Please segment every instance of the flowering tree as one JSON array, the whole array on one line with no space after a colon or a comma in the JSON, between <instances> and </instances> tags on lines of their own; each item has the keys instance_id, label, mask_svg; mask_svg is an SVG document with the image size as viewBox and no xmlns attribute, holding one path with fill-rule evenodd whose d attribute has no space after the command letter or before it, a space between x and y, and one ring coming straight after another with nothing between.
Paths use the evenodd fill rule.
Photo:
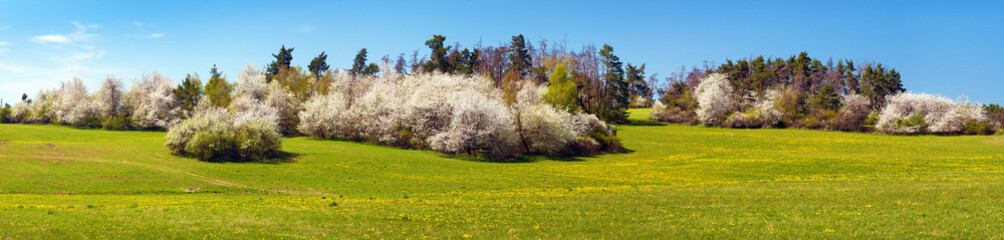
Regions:
<instances>
[{"instance_id":1,"label":"flowering tree","mask_svg":"<svg viewBox=\"0 0 1004 240\"><path fill-rule=\"evenodd\" d=\"M142 129L168 128L177 122L175 109L176 101L175 103L174 90L177 86L168 78L161 75L156 71L150 74L144 75L142 79L133 83L133 85L125 95L125 103L132 113L133 124Z\"/></svg>"},{"instance_id":2,"label":"flowering tree","mask_svg":"<svg viewBox=\"0 0 1004 240\"><path fill-rule=\"evenodd\" d=\"M697 86L695 95L698 103L698 108L696 111L698 118L702 123L709 125L714 124L716 120L730 111L732 90L726 75L714 73L709 75Z\"/></svg>"}]
</instances>

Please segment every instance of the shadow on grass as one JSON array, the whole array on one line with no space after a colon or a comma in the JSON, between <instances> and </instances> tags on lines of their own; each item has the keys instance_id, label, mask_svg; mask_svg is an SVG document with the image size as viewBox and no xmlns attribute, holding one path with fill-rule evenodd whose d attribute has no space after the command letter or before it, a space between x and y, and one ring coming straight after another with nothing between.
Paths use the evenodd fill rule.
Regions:
<instances>
[{"instance_id":1,"label":"shadow on grass","mask_svg":"<svg viewBox=\"0 0 1004 240\"><path fill-rule=\"evenodd\" d=\"M453 155L441 154L442 157L447 158L465 161L495 163L530 163L542 161L574 162L581 162L593 159L603 155L620 154L632 153L635 150L626 149L622 149L617 151L594 154L578 154L557 156L535 155L524 155L514 158L499 158L477 157L465 155Z\"/></svg>"},{"instance_id":2,"label":"shadow on grass","mask_svg":"<svg viewBox=\"0 0 1004 240\"><path fill-rule=\"evenodd\" d=\"M626 123L625 123L621 125L634 126L665 126L668 124L667 123L655 121L653 120L639 120L633 119Z\"/></svg>"},{"instance_id":3,"label":"shadow on grass","mask_svg":"<svg viewBox=\"0 0 1004 240\"><path fill-rule=\"evenodd\" d=\"M215 158L207 160L199 160L212 163L237 163L260 164L276 164L293 163L301 154L291 152L283 151L279 151L273 156L269 158L260 160L237 159L225 158Z\"/></svg>"}]
</instances>

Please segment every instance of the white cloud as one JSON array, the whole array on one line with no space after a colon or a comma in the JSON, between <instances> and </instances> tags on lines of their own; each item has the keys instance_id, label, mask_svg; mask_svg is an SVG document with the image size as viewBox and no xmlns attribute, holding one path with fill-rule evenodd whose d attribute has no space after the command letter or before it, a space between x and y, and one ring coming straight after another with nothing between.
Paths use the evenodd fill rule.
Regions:
<instances>
[{"instance_id":1,"label":"white cloud","mask_svg":"<svg viewBox=\"0 0 1004 240\"><path fill-rule=\"evenodd\" d=\"M0 70L5 71L16 73L20 73L23 72L23 69L5 64L4 63L0 63Z\"/></svg>"},{"instance_id":2,"label":"white cloud","mask_svg":"<svg viewBox=\"0 0 1004 240\"><path fill-rule=\"evenodd\" d=\"M40 43L54 43L67 44L71 44L72 42L69 37L56 34L58 35L45 35L34 37L35 40Z\"/></svg>"},{"instance_id":3,"label":"white cloud","mask_svg":"<svg viewBox=\"0 0 1004 240\"><path fill-rule=\"evenodd\" d=\"M5 41L0 41L0 46L4 46L9 45L9 42Z\"/></svg>"},{"instance_id":4,"label":"white cloud","mask_svg":"<svg viewBox=\"0 0 1004 240\"><path fill-rule=\"evenodd\" d=\"M70 38L75 41L90 41L98 35L86 32L91 29L95 29L101 27L100 25L96 24L91 24L87 25L81 24L77 22L73 22L77 29L77 30L69 35Z\"/></svg>"},{"instance_id":5,"label":"white cloud","mask_svg":"<svg viewBox=\"0 0 1004 240\"><path fill-rule=\"evenodd\" d=\"M123 36L127 38L134 38L151 39L155 39L164 37L165 35L166 34L157 32L153 33L150 33L153 31L151 31L146 28L144 23L137 21L135 21L130 22L130 23L139 29L142 34L124 34Z\"/></svg>"},{"instance_id":6,"label":"white cloud","mask_svg":"<svg viewBox=\"0 0 1004 240\"><path fill-rule=\"evenodd\" d=\"M313 30L317 29L313 26L307 25L305 25L300 27L296 30L299 32L304 33L315 31Z\"/></svg>"},{"instance_id":7,"label":"white cloud","mask_svg":"<svg viewBox=\"0 0 1004 240\"><path fill-rule=\"evenodd\" d=\"M17 61L0 58L0 98L19 98L22 92L32 95L40 89L58 87L61 81L67 81L76 77L82 78L92 92L100 86L100 82L109 74L119 76L135 76L142 73L133 69L120 67L114 64L110 64L102 58L106 53L100 40L101 35L89 32L102 26L98 24L85 24L73 22L75 29L70 33L57 33L32 37L32 40L39 43L40 47L32 50L29 54L16 57ZM9 48L13 46L22 47L15 42L4 42L0 45L0 49Z\"/></svg>"},{"instance_id":8,"label":"white cloud","mask_svg":"<svg viewBox=\"0 0 1004 240\"><path fill-rule=\"evenodd\" d=\"M97 34L89 33L88 30L99 28L102 26L98 24L89 24L85 25L78 22L71 22L76 27L76 31L73 32L67 35L57 34L45 35L37 36L33 38L36 42L43 43L73 44L80 42L88 42L92 40L97 37ZM89 46L81 46L84 47L91 47Z\"/></svg>"}]
</instances>

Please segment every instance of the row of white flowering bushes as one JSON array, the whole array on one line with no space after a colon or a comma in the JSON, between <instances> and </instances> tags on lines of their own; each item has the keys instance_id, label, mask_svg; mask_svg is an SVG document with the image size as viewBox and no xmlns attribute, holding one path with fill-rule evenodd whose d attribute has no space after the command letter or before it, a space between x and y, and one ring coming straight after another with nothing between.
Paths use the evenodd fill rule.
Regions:
<instances>
[{"instance_id":1,"label":"row of white flowering bushes","mask_svg":"<svg viewBox=\"0 0 1004 240\"><path fill-rule=\"evenodd\" d=\"M542 99L548 87L527 82L509 98L486 77L436 73L400 74L384 63L377 76L353 76L343 70L325 74L321 81L310 75L282 75L269 82L264 74L249 64L239 75L231 100L228 105L214 106L207 97L202 97L193 109L184 109L175 95L178 85L155 71L134 82L128 91L122 92L122 82L110 77L95 94L88 94L83 82L78 79L65 83L61 88L41 91L33 100L19 103L13 107L9 121L27 123L50 123L86 127L103 127L111 129L169 130L164 143L177 154L192 156L200 159L263 160L279 152L281 135L364 141L404 148L430 149L449 154L462 154L492 158L513 158L524 154L551 155L593 154L621 150L620 143L609 127L593 115L561 109ZM285 79L303 77L304 81Z\"/></svg>"},{"instance_id":2,"label":"row of white flowering bushes","mask_svg":"<svg viewBox=\"0 0 1004 240\"><path fill-rule=\"evenodd\" d=\"M299 132L313 137L365 141L406 148L431 149L450 154L462 154L495 158L512 158L526 153L548 155L588 154L618 150L620 145L604 123L591 114L571 113L547 103L542 99L547 87L528 83L523 84L513 102L506 102L503 92L485 77L434 73L405 75L387 74L375 77L336 77L329 92L309 97L299 115Z\"/></svg>"},{"instance_id":3,"label":"row of white flowering bushes","mask_svg":"<svg viewBox=\"0 0 1004 240\"><path fill-rule=\"evenodd\" d=\"M828 111L812 111L798 107L806 105L804 97L800 98L799 93L787 88L781 89L771 89L766 92L738 100L725 74L712 73L705 77L694 90L693 99L681 98L684 103L672 102L672 107L660 101L656 101L651 111L651 118L658 121L684 123L698 123L706 125L739 128L775 127L793 118L815 120L796 122L793 127L799 127L846 131L862 131L869 121L875 124L875 131L892 134L988 134L993 132L985 105L964 100L957 101L929 94L919 93L900 93L887 96L881 109L873 110L867 98L857 94L850 94L839 96L838 109ZM688 106L686 101L692 101L694 117L687 115ZM696 119L696 122L688 122L684 119ZM742 101L751 103L743 105Z\"/></svg>"}]
</instances>

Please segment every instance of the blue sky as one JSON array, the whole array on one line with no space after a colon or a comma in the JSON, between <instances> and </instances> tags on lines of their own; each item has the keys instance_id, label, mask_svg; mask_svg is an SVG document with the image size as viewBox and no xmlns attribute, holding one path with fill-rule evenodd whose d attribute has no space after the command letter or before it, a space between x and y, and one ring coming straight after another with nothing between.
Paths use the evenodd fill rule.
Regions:
<instances>
[{"instance_id":1,"label":"blue sky","mask_svg":"<svg viewBox=\"0 0 1004 240\"><path fill-rule=\"evenodd\" d=\"M26 92L32 97L40 88L53 88L77 75L94 91L107 74L121 78L127 83L155 70L179 82L187 73L198 72L204 81L214 63L233 81L241 68L250 62L262 67L282 45L295 47L293 64L303 65L324 50L332 67L347 67L359 48L368 48L371 61L417 50L428 54L423 42L435 34L444 34L449 43L457 42L469 48L479 41L493 46L509 40L512 35L524 34L531 42L567 40L569 48L577 49L584 44L611 44L623 61L635 64L647 63L647 73L659 73L662 78L684 66L700 65L704 60L719 62L761 54L786 57L804 50L817 59L848 58L857 61L877 61L901 71L905 87L910 91L934 93L954 98L963 95L980 102L1004 103L1004 75L997 73L999 59L1004 53L1004 4L1000 1L776 1L764 2L742 1L582 1L572 4L562 1L515 1L493 2L471 1L266 1L207 2L201 1L0 1L0 97L7 103Z\"/></svg>"}]
</instances>

